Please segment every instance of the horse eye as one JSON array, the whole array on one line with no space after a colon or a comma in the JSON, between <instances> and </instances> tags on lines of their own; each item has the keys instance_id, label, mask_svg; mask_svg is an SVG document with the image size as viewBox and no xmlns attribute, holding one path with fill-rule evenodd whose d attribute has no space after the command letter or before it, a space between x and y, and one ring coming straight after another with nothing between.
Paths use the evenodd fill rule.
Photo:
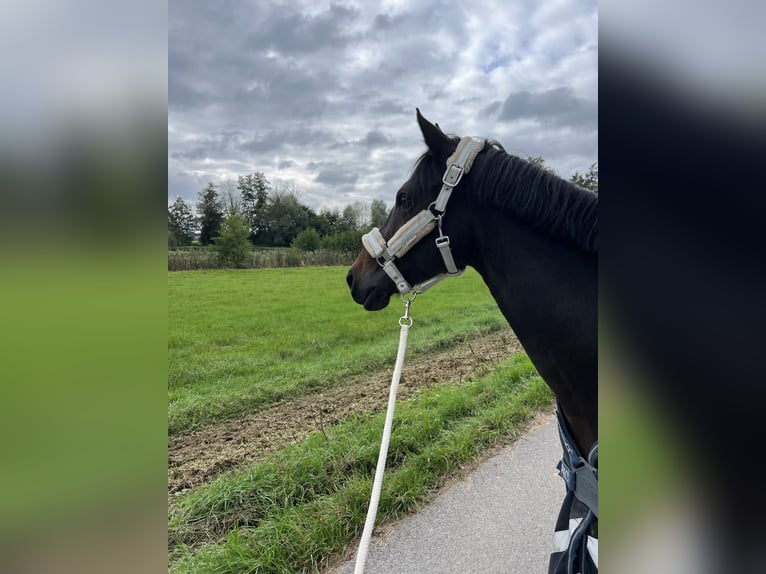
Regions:
<instances>
[{"instance_id":1,"label":"horse eye","mask_svg":"<svg viewBox=\"0 0 766 574\"><path fill-rule=\"evenodd\" d=\"M403 193L398 196L397 201L397 205L405 209L410 207L411 206L411 202L407 194Z\"/></svg>"}]
</instances>

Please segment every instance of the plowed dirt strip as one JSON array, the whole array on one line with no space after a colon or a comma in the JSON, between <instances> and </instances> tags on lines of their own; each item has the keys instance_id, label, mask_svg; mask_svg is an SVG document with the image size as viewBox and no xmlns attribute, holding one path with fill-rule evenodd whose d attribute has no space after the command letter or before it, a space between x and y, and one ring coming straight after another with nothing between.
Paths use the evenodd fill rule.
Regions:
<instances>
[{"instance_id":1,"label":"plowed dirt strip","mask_svg":"<svg viewBox=\"0 0 766 574\"><path fill-rule=\"evenodd\" d=\"M336 386L283 402L239 419L213 425L187 435L169 437L168 452L168 492L175 493L209 481L221 474L233 471L263 459L269 454L302 440L310 433L336 423L353 413L361 413L382 410L386 405L391 374L390 369L350 378ZM417 390L440 384L461 382L468 374L481 374L497 362L523 350L510 328L474 338L445 350L406 360L398 395L401 399L411 395Z\"/></svg>"}]
</instances>

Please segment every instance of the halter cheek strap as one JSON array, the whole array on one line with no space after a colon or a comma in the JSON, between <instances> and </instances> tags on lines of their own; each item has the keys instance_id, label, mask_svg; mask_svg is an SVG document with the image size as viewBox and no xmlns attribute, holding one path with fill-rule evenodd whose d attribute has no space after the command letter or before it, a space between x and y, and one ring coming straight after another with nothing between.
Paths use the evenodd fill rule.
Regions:
<instances>
[{"instance_id":1,"label":"halter cheek strap","mask_svg":"<svg viewBox=\"0 0 766 574\"><path fill-rule=\"evenodd\" d=\"M435 244L441 256L447 271L432 278L416 286L414 291L422 293L446 277L459 275L464 271L457 268L451 249L449 237L442 233L442 219L452 192L462 179L463 175L469 172L478 153L484 148L485 142L477 138L464 137L460 141L455 151L447 160L447 168L442 178L442 187L435 201L404 224L387 243L377 227L362 237L363 245L370 255L377 260L385 272L392 280L401 294L409 293L413 288L406 280L395 264L395 260L402 257L415 245L437 227L439 232Z\"/></svg>"}]
</instances>

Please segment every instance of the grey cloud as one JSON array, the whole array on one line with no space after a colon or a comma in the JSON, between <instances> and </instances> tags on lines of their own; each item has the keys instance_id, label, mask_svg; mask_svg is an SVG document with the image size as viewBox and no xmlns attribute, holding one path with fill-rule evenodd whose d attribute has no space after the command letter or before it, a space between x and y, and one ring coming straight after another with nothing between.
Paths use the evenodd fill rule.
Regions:
<instances>
[{"instance_id":1,"label":"grey cloud","mask_svg":"<svg viewBox=\"0 0 766 574\"><path fill-rule=\"evenodd\" d=\"M172 152L168 155L173 159L201 160L226 151L233 144L245 134L241 131L237 129L223 129L214 137L209 139L194 141L195 146L190 149Z\"/></svg>"},{"instance_id":2,"label":"grey cloud","mask_svg":"<svg viewBox=\"0 0 766 574\"><path fill-rule=\"evenodd\" d=\"M501 107L502 106L502 102L498 100L495 100L480 110L479 113L480 117L487 117L494 116Z\"/></svg>"},{"instance_id":3,"label":"grey cloud","mask_svg":"<svg viewBox=\"0 0 766 574\"><path fill-rule=\"evenodd\" d=\"M451 34L463 39L468 33L467 28L458 24L466 21L466 14L470 8L463 2L449 1L409 3L408 11L393 15L385 13L377 14L373 21L371 32L406 34L413 36L418 35L423 35L424 31L449 30Z\"/></svg>"},{"instance_id":4,"label":"grey cloud","mask_svg":"<svg viewBox=\"0 0 766 574\"><path fill-rule=\"evenodd\" d=\"M309 127L302 127L279 131L270 131L255 136L238 146L240 150L252 153L273 152L278 150L288 144L295 145L311 145L317 147L329 147L338 142L335 135L325 130L316 129Z\"/></svg>"},{"instance_id":5,"label":"grey cloud","mask_svg":"<svg viewBox=\"0 0 766 574\"><path fill-rule=\"evenodd\" d=\"M393 27L395 22L393 17L388 14L378 14L375 18L373 24L373 30L388 30ZM400 19L400 17L396 19Z\"/></svg>"},{"instance_id":6,"label":"grey cloud","mask_svg":"<svg viewBox=\"0 0 766 574\"><path fill-rule=\"evenodd\" d=\"M527 91L521 91L512 93L506 98L497 119L501 121L512 121L524 118L530 118L535 119L546 125L560 126L565 125L574 128L590 128L594 126L597 115L597 101L578 97L574 93L570 87L558 87L552 89L534 93Z\"/></svg>"},{"instance_id":7,"label":"grey cloud","mask_svg":"<svg viewBox=\"0 0 766 574\"><path fill-rule=\"evenodd\" d=\"M426 96L429 101L431 101L443 98L447 96L446 90L444 85L427 85L423 87L427 92Z\"/></svg>"},{"instance_id":8,"label":"grey cloud","mask_svg":"<svg viewBox=\"0 0 766 574\"><path fill-rule=\"evenodd\" d=\"M283 10L276 10L254 30L248 39L247 46L253 48L264 48L273 49L284 54L303 54L330 47L338 48L347 44L354 37L345 30L345 24L354 21L359 15L359 11L353 7L331 4L328 10L314 16L310 16L296 12L289 13Z\"/></svg>"},{"instance_id":9,"label":"grey cloud","mask_svg":"<svg viewBox=\"0 0 766 574\"><path fill-rule=\"evenodd\" d=\"M224 103L243 118L247 118L255 126L259 122L271 122L275 116L288 120L292 118L315 118L320 116L326 107L328 95L338 90L337 77L333 75L323 74L320 69L304 68L293 63L260 56L254 63L248 79L231 78L218 97L218 103Z\"/></svg>"},{"instance_id":10,"label":"grey cloud","mask_svg":"<svg viewBox=\"0 0 766 574\"><path fill-rule=\"evenodd\" d=\"M358 174L354 173L350 173L342 170L322 169L313 180L317 182L329 185L335 185L352 184L356 182L358 178Z\"/></svg>"},{"instance_id":11,"label":"grey cloud","mask_svg":"<svg viewBox=\"0 0 766 574\"><path fill-rule=\"evenodd\" d=\"M314 18L294 12L285 14L283 9L271 9L267 4L252 13L245 6L233 5L217 11L198 6L194 3L172 2L170 14L178 12L176 20L186 24L171 26L169 31L168 82L168 99L170 108L193 109L214 107L235 113L253 127L259 118L283 114L289 108L293 117L314 117L324 109L328 93L337 89L337 74L322 73L327 64L305 65L312 58L320 59L319 48L337 49L339 34L332 31L333 26L340 30L342 20L354 19L355 10L336 5ZM217 20L217 12L235 13L243 9L242 18L225 18L225 25ZM304 53L301 58L275 57L268 51L273 49L281 53ZM186 26L192 27L193 31L184 33Z\"/></svg>"},{"instance_id":12,"label":"grey cloud","mask_svg":"<svg viewBox=\"0 0 766 574\"><path fill-rule=\"evenodd\" d=\"M380 131L376 129L368 132L365 137L361 141L362 145L368 148L372 148L379 147L392 144L392 140Z\"/></svg>"},{"instance_id":13,"label":"grey cloud","mask_svg":"<svg viewBox=\"0 0 766 574\"><path fill-rule=\"evenodd\" d=\"M387 98L383 97L376 100L370 104L369 111L376 114L385 115L409 115L414 114L414 108L401 100Z\"/></svg>"},{"instance_id":14,"label":"grey cloud","mask_svg":"<svg viewBox=\"0 0 766 574\"><path fill-rule=\"evenodd\" d=\"M280 149L287 139L287 135L283 133L273 132L269 132L260 136L256 136L239 146L240 150L248 152L255 153L274 151Z\"/></svg>"},{"instance_id":15,"label":"grey cloud","mask_svg":"<svg viewBox=\"0 0 766 574\"><path fill-rule=\"evenodd\" d=\"M209 148L199 146L187 151L179 151L173 152L169 154L171 158L176 159L199 160L206 158L209 154Z\"/></svg>"},{"instance_id":16,"label":"grey cloud","mask_svg":"<svg viewBox=\"0 0 766 574\"><path fill-rule=\"evenodd\" d=\"M287 160L282 160L278 162L277 169L279 170L283 170L291 167L295 167L297 165L295 161L289 159Z\"/></svg>"}]
</instances>

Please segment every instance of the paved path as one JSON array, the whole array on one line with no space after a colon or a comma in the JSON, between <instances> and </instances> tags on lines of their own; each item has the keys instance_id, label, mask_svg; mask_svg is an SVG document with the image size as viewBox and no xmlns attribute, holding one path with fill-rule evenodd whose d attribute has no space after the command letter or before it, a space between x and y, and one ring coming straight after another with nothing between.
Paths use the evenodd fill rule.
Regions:
<instances>
[{"instance_id":1,"label":"paved path","mask_svg":"<svg viewBox=\"0 0 766 574\"><path fill-rule=\"evenodd\" d=\"M384 535L374 535L367 561L365 574L546 574L555 520L565 492L563 482L556 473L555 465L562 454L553 415L546 416L541 423L498 454L486 461L462 481L448 488L421 512L384 529ZM353 574L355 555L337 569L334 574Z\"/></svg>"}]
</instances>

